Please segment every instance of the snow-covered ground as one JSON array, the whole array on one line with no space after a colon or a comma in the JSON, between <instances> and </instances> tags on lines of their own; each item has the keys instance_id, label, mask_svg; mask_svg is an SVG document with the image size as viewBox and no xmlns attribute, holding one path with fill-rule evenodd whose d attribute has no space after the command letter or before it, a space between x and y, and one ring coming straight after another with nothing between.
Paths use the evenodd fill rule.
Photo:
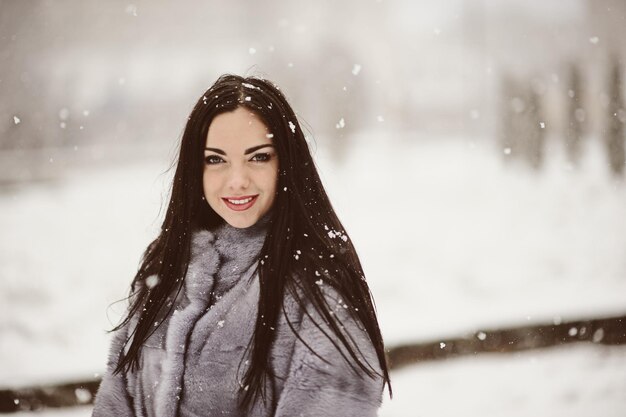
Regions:
<instances>
[{"instance_id":1,"label":"snow-covered ground","mask_svg":"<svg viewBox=\"0 0 626 417\"><path fill-rule=\"evenodd\" d=\"M384 402L379 417L426 417L430 416L447 417L457 416L484 417L488 416L501 417L586 417L590 416L617 417L626 415L626 349L622 347L603 347L580 345L500 356L489 355L428 363L401 370L392 375L395 390L393 400Z\"/></svg>"},{"instance_id":2,"label":"snow-covered ground","mask_svg":"<svg viewBox=\"0 0 626 417\"><path fill-rule=\"evenodd\" d=\"M548 156L548 165L539 173L515 165L505 166L490 142L462 140L404 141L372 135L359 137L343 164L335 164L322 147L316 155L329 194L359 252L378 307L383 333L389 345L406 341L430 340L484 328L626 313L626 184L610 180L602 149L592 145L580 170L571 170L556 150ZM108 308L111 303L125 296L143 250L160 225L156 220L168 175L160 175L167 165L167 161L151 161L105 169L79 171L60 182L36 184L0 193L0 387L76 379L102 372L109 341L105 331L113 326L124 309L123 302ZM395 373L396 400L385 404L380 416L473 415L592 415L623 415L626 411L626 347L572 346L507 356L481 356L420 365ZM88 415L88 408L45 413L49 415Z\"/></svg>"}]
</instances>

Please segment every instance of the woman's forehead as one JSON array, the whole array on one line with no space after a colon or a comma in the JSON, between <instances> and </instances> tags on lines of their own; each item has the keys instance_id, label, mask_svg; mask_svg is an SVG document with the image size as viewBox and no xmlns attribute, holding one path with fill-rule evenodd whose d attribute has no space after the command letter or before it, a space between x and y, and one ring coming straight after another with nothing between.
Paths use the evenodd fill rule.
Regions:
<instances>
[{"instance_id":1,"label":"woman's forehead","mask_svg":"<svg viewBox=\"0 0 626 417\"><path fill-rule=\"evenodd\" d=\"M207 136L206 145L212 147L216 147L221 149L228 148L232 150L244 149L257 145L267 143L272 143L271 138L270 131L258 115L248 109L243 107L239 107L233 111L220 114L214 118L209 127Z\"/></svg>"}]
</instances>

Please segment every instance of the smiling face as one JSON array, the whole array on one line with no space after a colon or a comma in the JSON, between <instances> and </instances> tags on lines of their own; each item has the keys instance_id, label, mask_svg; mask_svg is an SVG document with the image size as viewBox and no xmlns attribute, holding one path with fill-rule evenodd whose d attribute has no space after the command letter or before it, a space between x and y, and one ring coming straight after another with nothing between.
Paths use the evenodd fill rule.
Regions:
<instances>
[{"instance_id":1,"label":"smiling face","mask_svg":"<svg viewBox=\"0 0 626 417\"><path fill-rule=\"evenodd\" d=\"M257 115L244 107L239 107L233 111L221 114L215 117L209 127L204 154L203 189L206 200L213 210L230 225L237 228L246 228L253 225L271 209L275 197L278 173L278 160L276 152L272 144L271 135L267 127Z\"/></svg>"}]
</instances>

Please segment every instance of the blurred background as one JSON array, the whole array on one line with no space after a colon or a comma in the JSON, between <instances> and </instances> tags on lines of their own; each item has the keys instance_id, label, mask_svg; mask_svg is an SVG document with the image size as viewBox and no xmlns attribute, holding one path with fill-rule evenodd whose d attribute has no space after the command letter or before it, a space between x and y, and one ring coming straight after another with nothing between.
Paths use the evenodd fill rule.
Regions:
<instances>
[{"instance_id":1,"label":"blurred background","mask_svg":"<svg viewBox=\"0 0 626 417\"><path fill-rule=\"evenodd\" d=\"M625 151L626 3L622 0L574 0L555 2L539 0L425 0L261 1L187 0L180 1L0 0L0 390L95 379L104 371L110 331L124 312L124 299L146 245L157 235L179 140L192 105L222 72L268 77L281 87L298 113L328 192L360 255L376 302L387 347L433 342L443 350L447 339L469 335L484 339L483 329L502 329L626 315L626 216ZM380 416L485 416L623 416L626 412L626 346L602 344L605 332L572 326L567 337L592 343L565 343L545 349L421 361L393 372L394 399L383 403ZM77 390L80 407L26 412L22 415L90 416L90 392Z\"/></svg>"}]
</instances>

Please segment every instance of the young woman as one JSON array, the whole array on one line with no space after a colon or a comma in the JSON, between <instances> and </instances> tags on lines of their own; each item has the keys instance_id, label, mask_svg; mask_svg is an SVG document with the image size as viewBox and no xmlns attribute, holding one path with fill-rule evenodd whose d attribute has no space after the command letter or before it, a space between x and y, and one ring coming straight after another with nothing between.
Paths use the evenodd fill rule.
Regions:
<instances>
[{"instance_id":1,"label":"young woman","mask_svg":"<svg viewBox=\"0 0 626 417\"><path fill-rule=\"evenodd\" d=\"M297 118L280 90L267 80L227 75L220 77L196 103L184 131L169 204L160 235L147 247L131 288L128 316L115 330L106 372L97 395L93 415L162 417L185 416L375 416L389 378L384 347L373 304L356 251L336 215L322 185Z\"/></svg>"}]
</instances>

